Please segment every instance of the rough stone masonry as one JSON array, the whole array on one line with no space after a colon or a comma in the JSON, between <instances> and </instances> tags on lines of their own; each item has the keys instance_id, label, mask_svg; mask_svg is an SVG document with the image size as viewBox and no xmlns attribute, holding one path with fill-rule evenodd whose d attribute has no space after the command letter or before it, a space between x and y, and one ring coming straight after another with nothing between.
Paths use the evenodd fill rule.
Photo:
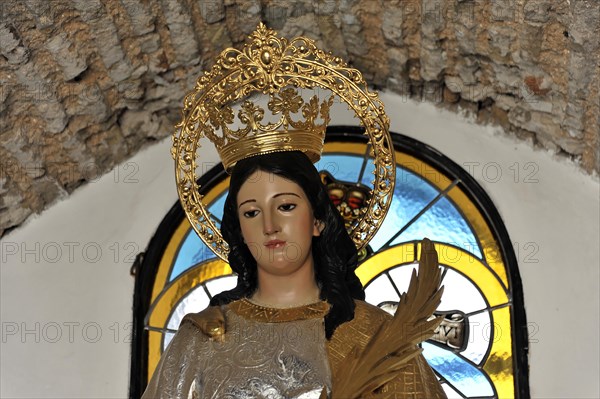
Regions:
<instances>
[{"instance_id":1,"label":"rough stone masonry","mask_svg":"<svg viewBox=\"0 0 600 399\"><path fill-rule=\"evenodd\" d=\"M169 135L178 118L183 95L194 85L194 80L223 47L238 46L261 20L288 36L302 34L318 40L320 45L345 58L362 71L372 85L455 110L468 110L482 123L500 124L505 132L578 161L587 173L600 172L598 143L600 111L599 106L600 6L598 0L302 0L292 1L260 0L1 0L0 13L0 236L84 183L92 181L151 142Z\"/></svg>"}]
</instances>

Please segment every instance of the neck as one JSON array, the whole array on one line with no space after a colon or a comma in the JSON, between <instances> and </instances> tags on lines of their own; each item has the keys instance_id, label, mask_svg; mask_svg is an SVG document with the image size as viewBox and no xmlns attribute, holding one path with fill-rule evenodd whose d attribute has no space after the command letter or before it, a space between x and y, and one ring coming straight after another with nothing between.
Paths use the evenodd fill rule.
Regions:
<instances>
[{"instance_id":1,"label":"neck","mask_svg":"<svg viewBox=\"0 0 600 399\"><path fill-rule=\"evenodd\" d=\"M268 273L259 268L258 273L258 287L251 299L256 303L263 306L279 308L294 307L318 302L320 291L314 276L314 267L310 258L311 267L303 267L292 274L288 274L280 275Z\"/></svg>"}]
</instances>

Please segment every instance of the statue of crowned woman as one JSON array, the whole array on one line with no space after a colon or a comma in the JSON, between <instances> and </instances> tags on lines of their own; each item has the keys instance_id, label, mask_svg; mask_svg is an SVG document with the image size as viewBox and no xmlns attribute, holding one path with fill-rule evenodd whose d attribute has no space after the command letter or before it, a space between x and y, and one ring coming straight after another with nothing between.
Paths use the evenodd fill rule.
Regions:
<instances>
[{"instance_id":1,"label":"statue of crowned woman","mask_svg":"<svg viewBox=\"0 0 600 399\"><path fill-rule=\"evenodd\" d=\"M408 291L402 295L395 316L365 302L364 290L355 272L359 254L381 226L391 202L395 178L395 159L389 131L389 120L376 93L370 92L360 72L348 66L343 60L319 49L313 40L300 36L288 41L261 23L241 50L226 49L217 58L212 68L199 77L195 88L184 100L183 118L174 131L172 153L175 160L177 188L184 211L197 234L216 255L228 262L238 278L236 287L213 297L209 307L199 313L186 315L162 357L142 398L320 398L446 398L441 386L417 345L430 337L441 320L432 316L441 298L441 278L434 246L426 239L422 241L419 274L413 274ZM367 208L357 213L350 224L333 203L314 163L320 159L332 105L335 99L349 106L364 128L373 149L375 178ZM218 229L202 200L197 182L199 140L206 137L213 143L230 178L221 224ZM301 94L308 92L329 95L323 99L316 94L306 101ZM262 96L267 102L267 111L255 101Z\"/></svg>"}]
</instances>

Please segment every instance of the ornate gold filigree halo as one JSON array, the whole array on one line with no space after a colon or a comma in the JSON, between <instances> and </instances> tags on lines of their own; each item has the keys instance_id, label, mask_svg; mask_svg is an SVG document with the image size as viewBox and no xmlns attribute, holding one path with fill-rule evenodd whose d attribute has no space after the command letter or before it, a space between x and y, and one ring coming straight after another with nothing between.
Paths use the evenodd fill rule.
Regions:
<instances>
[{"instance_id":1,"label":"ornate gold filigree halo","mask_svg":"<svg viewBox=\"0 0 600 399\"><path fill-rule=\"evenodd\" d=\"M363 249L381 226L391 203L395 180L395 161L392 141L389 132L389 119L377 94L369 91L361 73L337 57L318 49L314 41L305 37L298 37L288 40L277 36L275 32L261 23L248 39L242 50L228 48L218 56L213 67L198 78L195 89L184 98L183 119L175 127L171 152L175 162L176 182L179 196L186 215L197 234L216 255L226 262L229 249L199 193L197 152L200 139L206 135L214 144L228 173L236 162L247 157L279 151L302 150L314 163L320 159L333 96L337 97L353 111L368 135L375 167L371 202L348 232L359 250ZM274 114L283 114L277 122L263 123L264 110L246 99L255 94L269 96L268 108ZM317 89L325 89L334 95L320 104L316 95L306 102L298 95L297 89ZM227 125L233 124L234 114L231 105L242 101L238 117L243 127L232 131ZM301 110L304 120L295 120L290 116ZM322 124L314 122L320 116Z\"/></svg>"}]
</instances>

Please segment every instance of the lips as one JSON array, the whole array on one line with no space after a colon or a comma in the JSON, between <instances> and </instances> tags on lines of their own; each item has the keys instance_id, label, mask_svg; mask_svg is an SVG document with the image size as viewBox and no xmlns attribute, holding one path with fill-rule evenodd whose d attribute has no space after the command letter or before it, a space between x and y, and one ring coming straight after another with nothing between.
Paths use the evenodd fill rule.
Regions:
<instances>
[{"instance_id":1,"label":"lips","mask_svg":"<svg viewBox=\"0 0 600 399\"><path fill-rule=\"evenodd\" d=\"M278 248L284 245L287 242L280 240L271 240L267 242L264 245L269 248Z\"/></svg>"}]
</instances>

